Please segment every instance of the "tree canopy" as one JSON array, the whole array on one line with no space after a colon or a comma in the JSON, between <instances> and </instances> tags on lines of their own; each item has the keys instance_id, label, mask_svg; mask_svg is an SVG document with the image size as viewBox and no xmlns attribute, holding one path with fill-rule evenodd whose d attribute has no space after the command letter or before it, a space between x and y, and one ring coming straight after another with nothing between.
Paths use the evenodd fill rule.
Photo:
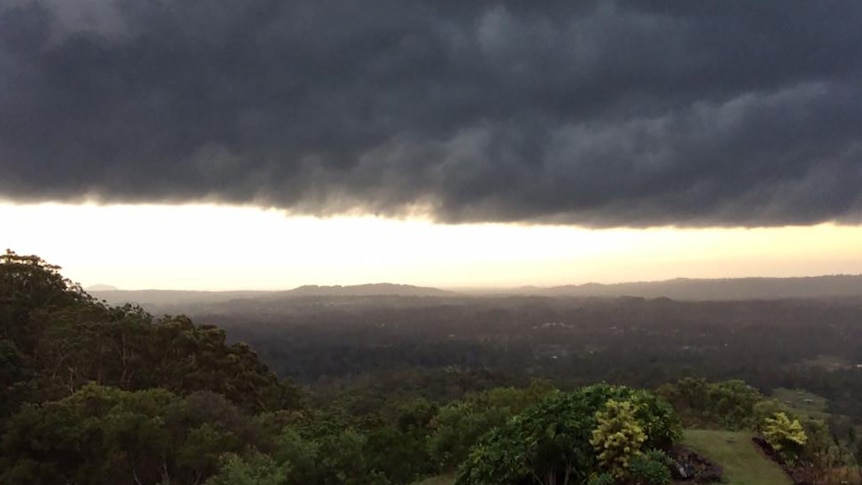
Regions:
<instances>
[{"instance_id":1,"label":"tree canopy","mask_svg":"<svg viewBox=\"0 0 862 485\"><path fill-rule=\"evenodd\" d=\"M537 379L517 381L509 374L489 370L481 359L503 359L502 354L481 354L480 347L458 342L451 344L481 365L450 366L440 353L450 344L410 345L391 351L390 342L399 342L401 329L376 343L377 354L356 354L346 345L332 346L323 359L335 359L338 369L354 366L369 358L384 366L408 349L408 363L447 364L439 369L408 366L391 371L358 375L316 389L298 388L290 379L277 377L249 345L231 340L223 328L201 324L182 314L156 317L136 305L110 306L61 276L60 268L39 258L7 251L0 259L0 483L100 485L264 484L382 485L409 484L426 476L457 473L458 485L589 485L612 484L665 485L669 480L668 452L679 434L679 417L685 425L756 430L790 460L817 474L854 458L821 420L799 416L740 380L714 382L692 377L661 386L655 393L621 385L599 384L556 387L560 383ZM288 348L297 354L277 354L277 360L293 359L287 368L313 367L317 361L308 359L325 338L368 338L365 328L347 323L342 327L299 325ZM515 351L506 369L542 363L527 345L505 340ZM422 317L448 332L461 331L446 320L453 308L442 307L442 316ZM315 310L335 318L346 318L342 308L323 308L314 301ZM499 327L479 325L479 337L486 338ZM380 318L378 310L365 310L369 318ZM396 309L402 301L388 300ZM493 311L493 319L507 314Z\"/></svg>"}]
</instances>

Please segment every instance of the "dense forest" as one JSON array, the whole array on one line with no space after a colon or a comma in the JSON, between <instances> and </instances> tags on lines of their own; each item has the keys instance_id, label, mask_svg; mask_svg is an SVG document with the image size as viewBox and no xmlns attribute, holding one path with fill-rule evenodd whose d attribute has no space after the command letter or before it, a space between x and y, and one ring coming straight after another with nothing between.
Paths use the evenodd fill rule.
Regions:
<instances>
[{"instance_id":1,"label":"dense forest","mask_svg":"<svg viewBox=\"0 0 862 485\"><path fill-rule=\"evenodd\" d=\"M386 297L287 298L263 303L256 300L236 300L228 303L190 308L196 318L224 327L232 340L248 342L277 373L313 387L349 386L391 375L450 373L487 374L485 386L523 384L534 378L549 379L564 388L603 381L650 388L686 377L705 377L712 380L741 379L767 393L776 388L802 388L828 398L830 411L862 422L862 298L760 300L708 302L634 298L561 298L518 296L486 297ZM445 394L455 398L462 389Z\"/></svg>"},{"instance_id":2,"label":"dense forest","mask_svg":"<svg viewBox=\"0 0 862 485\"><path fill-rule=\"evenodd\" d=\"M862 365L862 300L850 298L707 302L684 302L667 299L433 295L302 295L263 301L246 299L188 307L182 314L156 316L134 304L110 305L89 295L42 258L7 252L0 261L0 484L263 484L406 484L437 476L461 485L498 484L664 484L696 476L680 447L689 429L747 430L758 435L797 483L837 483L855 479L862 453Z\"/></svg>"}]
</instances>

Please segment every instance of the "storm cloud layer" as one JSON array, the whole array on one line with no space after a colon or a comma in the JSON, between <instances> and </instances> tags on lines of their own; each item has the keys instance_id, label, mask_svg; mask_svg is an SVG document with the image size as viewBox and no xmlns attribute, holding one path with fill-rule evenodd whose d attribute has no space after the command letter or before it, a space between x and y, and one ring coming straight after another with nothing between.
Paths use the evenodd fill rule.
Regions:
<instances>
[{"instance_id":1,"label":"storm cloud layer","mask_svg":"<svg viewBox=\"0 0 862 485\"><path fill-rule=\"evenodd\" d=\"M424 214L443 222L514 221L569 223L588 226L715 225L751 226L862 221L862 1L722 1L718 2L380 0L369 2L338 0L0 0L0 198L22 201L181 202L203 201L276 207L307 214L370 213L392 216Z\"/></svg>"}]
</instances>

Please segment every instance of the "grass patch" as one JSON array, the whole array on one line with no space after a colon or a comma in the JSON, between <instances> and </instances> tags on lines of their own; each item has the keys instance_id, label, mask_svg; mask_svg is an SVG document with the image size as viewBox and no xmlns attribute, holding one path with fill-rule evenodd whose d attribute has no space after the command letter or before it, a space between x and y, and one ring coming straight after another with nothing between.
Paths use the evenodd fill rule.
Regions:
<instances>
[{"instance_id":1,"label":"grass patch","mask_svg":"<svg viewBox=\"0 0 862 485\"><path fill-rule=\"evenodd\" d=\"M724 483L731 485L792 485L789 477L782 471L780 467L759 453L751 441L752 433L748 432L714 431L710 430L685 430L681 444L703 454L722 466L724 473Z\"/></svg>"},{"instance_id":2,"label":"grass patch","mask_svg":"<svg viewBox=\"0 0 862 485\"><path fill-rule=\"evenodd\" d=\"M818 419L826 419L829 415L827 412L828 403L827 399L807 391L799 389L777 388L772 391L772 397L777 400L790 407L791 410L798 414Z\"/></svg>"},{"instance_id":3,"label":"grass patch","mask_svg":"<svg viewBox=\"0 0 862 485\"><path fill-rule=\"evenodd\" d=\"M847 360L841 357L826 355L820 355L816 358L803 360L799 365L806 367L818 368L830 372L852 368L852 364Z\"/></svg>"}]
</instances>

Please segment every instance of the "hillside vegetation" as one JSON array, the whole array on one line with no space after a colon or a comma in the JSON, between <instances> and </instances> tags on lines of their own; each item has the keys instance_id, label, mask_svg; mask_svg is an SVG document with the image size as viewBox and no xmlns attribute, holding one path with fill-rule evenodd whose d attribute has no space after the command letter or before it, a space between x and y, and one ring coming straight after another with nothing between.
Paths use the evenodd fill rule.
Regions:
<instances>
[{"instance_id":1,"label":"hillside vegetation","mask_svg":"<svg viewBox=\"0 0 862 485\"><path fill-rule=\"evenodd\" d=\"M665 485L688 458L676 450L681 426L762 434L775 454L812 484L847 481L862 448L855 434L854 386L846 385L842 402L825 393L817 415L766 397L762 391L737 379L716 382L697 377L664 379L698 360L663 360L682 340L713 358L751 345L766 328L743 318L751 308L780 314L789 307L752 304L731 307L720 335L728 345L704 348L716 318L702 306L637 300L572 302L541 299L453 299L449 297L313 297L273 303L272 312L247 324L231 313L220 315L231 323L232 338L213 323L217 316L153 315L134 305L112 306L95 299L39 257L9 253L0 256L0 474L0 484L147 485L387 485L454 480L459 485ZM819 353L829 343L849 361L856 346L844 342L856 330L844 322L847 308L829 304L811 309L796 301L791 319L804 319L812 310L832 323L806 340ZM809 328L794 320L788 331L773 335L779 350L760 352L760 359L803 361L809 357L791 335ZM854 368L827 371L803 364L783 368L794 376L853 377ZM741 461L734 453L706 440L716 460ZM690 329L682 316L702 316L707 323ZM716 361L723 373L732 373L734 362ZM695 447L697 433L687 437Z\"/></svg>"}]
</instances>

